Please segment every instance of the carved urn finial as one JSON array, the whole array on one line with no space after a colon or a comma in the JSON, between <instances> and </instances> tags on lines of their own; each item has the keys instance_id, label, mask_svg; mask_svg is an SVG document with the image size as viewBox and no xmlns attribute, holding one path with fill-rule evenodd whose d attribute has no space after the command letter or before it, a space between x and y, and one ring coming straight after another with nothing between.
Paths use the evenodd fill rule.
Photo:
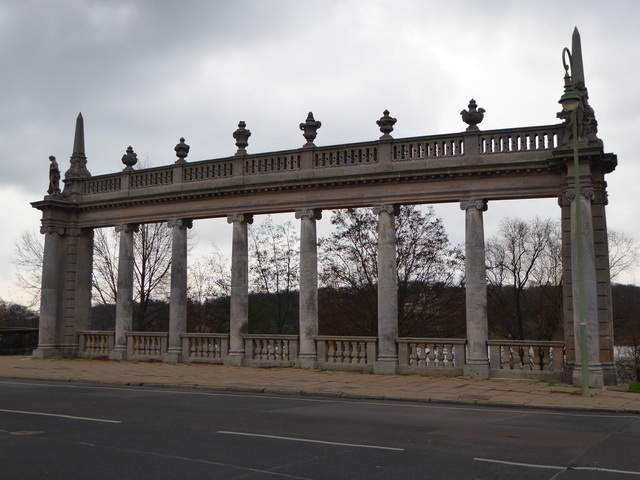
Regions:
<instances>
[{"instance_id":1,"label":"carved urn finial","mask_svg":"<svg viewBox=\"0 0 640 480\"><path fill-rule=\"evenodd\" d=\"M463 121L469 125L465 131L479 131L477 124L481 123L484 117L485 109L481 108L478 109L475 99L471 99L468 105L469 110L464 110L460 112Z\"/></svg>"},{"instance_id":2,"label":"carved urn finial","mask_svg":"<svg viewBox=\"0 0 640 480\"><path fill-rule=\"evenodd\" d=\"M137 162L137 155L134 151L130 145L126 151L122 158L122 162L125 166L124 171L132 171L134 166Z\"/></svg>"},{"instance_id":3,"label":"carved urn finial","mask_svg":"<svg viewBox=\"0 0 640 480\"><path fill-rule=\"evenodd\" d=\"M190 146L185 143L185 140L182 136L180 139L180 143L177 144L174 149L178 158L175 163L177 164L186 163L185 159L188 155L190 148Z\"/></svg>"},{"instance_id":4,"label":"carved urn finial","mask_svg":"<svg viewBox=\"0 0 640 480\"><path fill-rule=\"evenodd\" d=\"M233 136L236 141L236 145L238 148L236 155L247 155L246 147L248 146L248 139L251 135L251 132L245 128L247 124L243 121L239 121L238 128L233 134Z\"/></svg>"},{"instance_id":5,"label":"carved urn finial","mask_svg":"<svg viewBox=\"0 0 640 480\"><path fill-rule=\"evenodd\" d=\"M315 147L314 141L317 135L317 131L321 126L321 122L315 120L312 112L309 112L305 123L301 123L299 126L302 131L304 132L303 135L307 142L303 147Z\"/></svg>"},{"instance_id":6,"label":"carved urn finial","mask_svg":"<svg viewBox=\"0 0 640 480\"><path fill-rule=\"evenodd\" d=\"M376 124L380 127L380 131L384 134L379 139L389 139L394 138L389 134L394 130L394 126L398 119L390 117L388 109L383 112L383 117L376 121Z\"/></svg>"}]
</instances>

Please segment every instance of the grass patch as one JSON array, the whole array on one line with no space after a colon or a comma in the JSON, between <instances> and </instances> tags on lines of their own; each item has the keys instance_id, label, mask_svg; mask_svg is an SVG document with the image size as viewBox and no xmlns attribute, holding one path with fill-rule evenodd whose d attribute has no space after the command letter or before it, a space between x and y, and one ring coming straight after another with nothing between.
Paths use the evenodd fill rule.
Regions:
<instances>
[{"instance_id":1,"label":"grass patch","mask_svg":"<svg viewBox=\"0 0 640 480\"><path fill-rule=\"evenodd\" d=\"M640 382L628 382L629 388L629 392L638 393L640 393Z\"/></svg>"}]
</instances>

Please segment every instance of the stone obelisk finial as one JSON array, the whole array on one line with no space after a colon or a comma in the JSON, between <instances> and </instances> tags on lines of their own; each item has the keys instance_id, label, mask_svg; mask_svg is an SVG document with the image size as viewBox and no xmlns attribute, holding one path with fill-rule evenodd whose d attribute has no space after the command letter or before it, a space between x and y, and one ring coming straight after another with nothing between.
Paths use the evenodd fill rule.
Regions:
<instances>
[{"instance_id":1,"label":"stone obelisk finial","mask_svg":"<svg viewBox=\"0 0 640 480\"><path fill-rule=\"evenodd\" d=\"M81 113L77 116L72 156L70 159L70 167L65 174L65 179L69 179L82 178L92 176L86 168L87 158L85 155L84 136L84 127L82 114Z\"/></svg>"},{"instance_id":2,"label":"stone obelisk finial","mask_svg":"<svg viewBox=\"0 0 640 480\"><path fill-rule=\"evenodd\" d=\"M572 46L571 50L572 64L571 68L574 87L580 86L585 87L585 83L583 63L580 34L576 26L572 36Z\"/></svg>"}]
</instances>

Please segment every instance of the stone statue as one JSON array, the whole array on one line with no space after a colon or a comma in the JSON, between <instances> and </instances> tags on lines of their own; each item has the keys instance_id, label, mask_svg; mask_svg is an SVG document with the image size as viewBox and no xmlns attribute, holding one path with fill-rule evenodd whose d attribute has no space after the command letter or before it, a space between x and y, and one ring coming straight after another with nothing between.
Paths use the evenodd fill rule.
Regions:
<instances>
[{"instance_id":1,"label":"stone statue","mask_svg":"<svg viewBox=\"0 0 640 480\"><path fill-rule=\"evenodd\" d=\"M50 162L49 175L49 187L47 191L48 195L59 195L61 192L59 187L60 177L60 171L54 155L49 157Z\"/></svg>"}]
</instances>

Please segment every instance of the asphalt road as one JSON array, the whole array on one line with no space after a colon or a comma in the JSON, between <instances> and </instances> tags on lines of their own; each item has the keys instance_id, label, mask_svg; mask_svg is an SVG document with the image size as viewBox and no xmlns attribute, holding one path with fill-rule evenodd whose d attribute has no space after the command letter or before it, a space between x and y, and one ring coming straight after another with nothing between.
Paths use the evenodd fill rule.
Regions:
<instances>
[{"instance_id":1,"label":"asphalt road","mask_svg":"<svg viewBox=\"0 0 640 480\"><path fill-rule=\"evenodd\" d=\"M188 390L90 386L34 382L0 381L0 479L248 479L456 479L485 480L508 479L640 479L640 416L457 406L218 393Z\"/></svg>"}]
</instances>

